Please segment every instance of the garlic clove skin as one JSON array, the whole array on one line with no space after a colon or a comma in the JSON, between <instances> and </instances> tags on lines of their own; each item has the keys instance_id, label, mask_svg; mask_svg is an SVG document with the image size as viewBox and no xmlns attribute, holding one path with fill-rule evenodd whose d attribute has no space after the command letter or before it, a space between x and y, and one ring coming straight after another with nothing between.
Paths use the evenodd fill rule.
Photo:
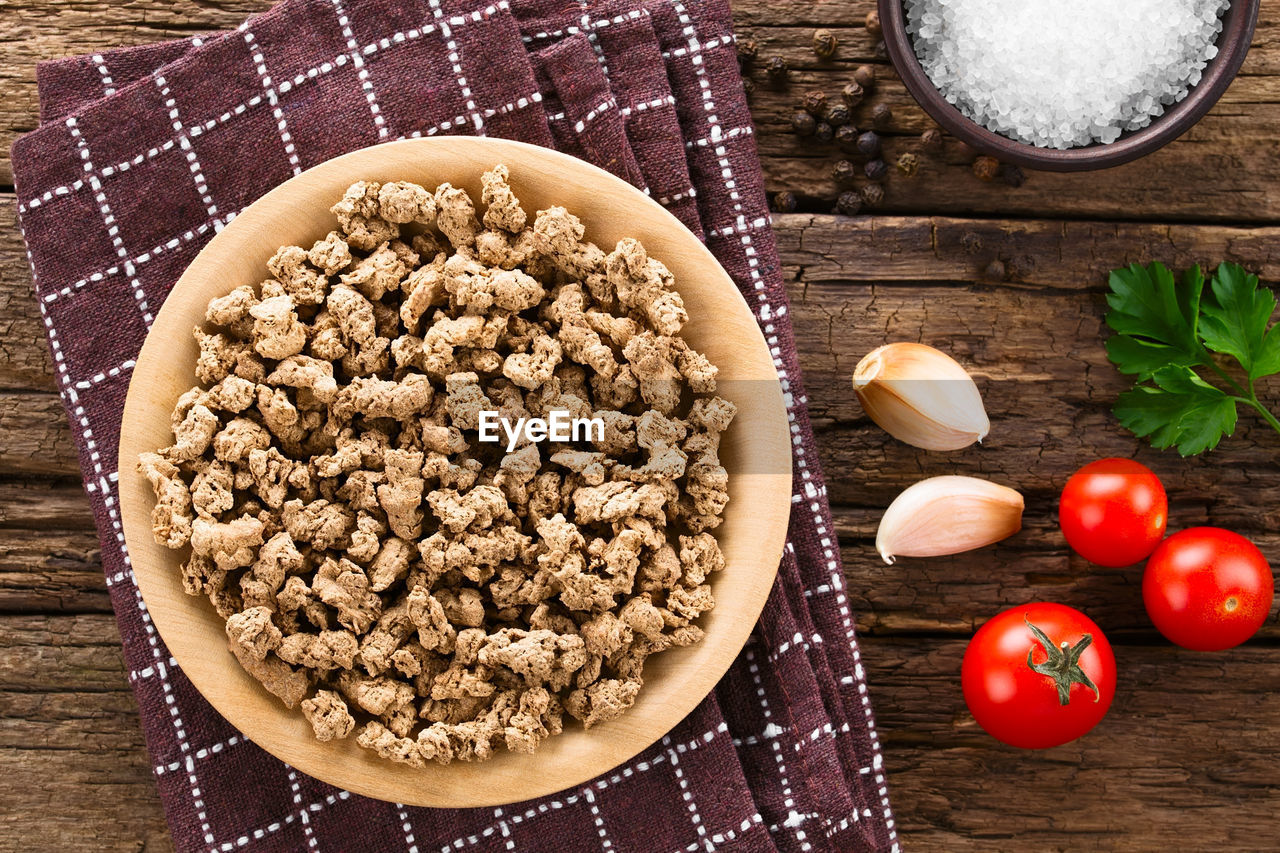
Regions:
<instances>
[{"instance_id":1,"label":"garlic clove skin","mask_svg":"<svg viewBox=\"0 0 1280 853\"><path fill-rule=\"evenodd\" d=\"M892 565L898 556L923 557L955 554L984 547L1007 538L1020 530L1024 505L1023 497L1015 490L986 480L962 476L940 476L920 481L904 490L890 505L882 518L877 532L876 547L885 562Z\"/></svg>"},{"instance_id":2,"label":"garlic clove skin","mask_svg":"<svg viewBox=\"0 0 1280 853\"><path fill-rule=\"evenodd\" d=\"M951 357L932 347L917 343L901 342L885 345L871 352L860 361L853 373L853 387L861 405L871 419L895 438L918 448L940 451L959 450L981 440L989 433L990 425L978 388L964 368Z\"/></svg>"}]
</instances>

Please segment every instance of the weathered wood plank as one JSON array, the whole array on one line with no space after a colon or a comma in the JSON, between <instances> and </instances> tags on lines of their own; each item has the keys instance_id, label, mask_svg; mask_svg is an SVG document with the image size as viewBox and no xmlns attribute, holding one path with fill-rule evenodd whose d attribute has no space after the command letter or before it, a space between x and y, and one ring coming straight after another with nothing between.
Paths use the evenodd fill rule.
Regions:
<instances>
[{"instance_id":1,"label":"weathered wood plank","mask_svg":"<svg viewBox=\"0 0 1280 853\"><path fill-rule=\"evenodd\" d=\"M29 531L42 530L89 530L93 523L90 508L80 484L53 484L46 482L27 482L0 481L0 528Z\"/></svg>"},{"instance_id":2,"label":"weathered wood plank","mask_svg":"<svg viewBox=\"0 0 1280 853\"><path fill-rule=\"evenodd\" d=\"M62 613L111 612L103 576L100 546L95 532L89 526L80 529L65 531L0 529L0 612L57 612Z\"/></svg>"},{"instance_id":3,"label":"weathered wood plank","mask_svg":"<svg viewBox=\"0 0 1280 853\"><path fill-rule=\"evenodd\" d=\"M2 193L0 197L0 390L34 390L45 392L54 390L53 369L46 342L43 323L32 292L31 275L21 235L17 226L16 197L11 193Z\"/></svg>"},{"instance_id":4,"label":"weathered wood plank","mask_svg":"<svg viewBox=\"0 0 1280 853\"><path fill-rule=\"evenodd\" d=\"M1209 455L1183 460L1175 452L1156 452L1121 429L1108 409L1130 382L1110 365L1103 351L1105 270L1126 261L1161 257L1180 265L1228 256L1274 276L1279 270L1271 249L1280 233L1267 229L1028 222L1018 223L872 218L853 223L828 217L777 217L778 237L791 287L791 314L829 492L835 505L851 597L863 631L964 631L1004 607L1036 599L1061 600L1091 613L1106 629L1152 636L1140 597L1140 569L1110 570L1091 566L1067 548L1056 525L1056 499L1067 477L1079 466L1104 455L1137 456L1161 475L1171 496L1171 530L1205 523L1228 527L1250 536L1274 559L1280 558L1275 506L1280 506L1280 470L1272 464L1280 437L1246 414L1235 434ZM954 453L921 452L891 438L865 417L852 391L849 375L863 354L893 340L925 341L954 354L974 373L982 391L993 429L985 444ZM1026 530L1004 544L971 554L885 566L874 552L875 528L884 509L903 488L921 477L953 473L989 478L1019 489L1027 497ZM1010 261L1024 256L1041 259L1012 282L972 281L994 256ZM1280 403L1280 386L1263 385L1268 400ZM1263 634L1280 635L1273 622Z\"/></svg>"},{"instance_id":5,"label":"weathered wood plank","mask_svg":"<svg viewBox=\"0 0 1280 853\"><path fill-rule=\"evenodd\" d=\"M1280 710L1270 698L1280 687L1273 649L1248 647L1217 655L1193 654L1162 646L1119 647L1120 687L1111 713L1097 730L1074 744L1039 753L1004 748L980 731L965 709L957 680L965 641L864 637L862 646L900 830L907 849L1001 851L1100 848L1114 850L1184 849L1186 837L1205 849L1261 849L1267 846L1280 795L1271 758L1280 747ZM109 616L5 618L13 628L0 635L0 798L8 806L0 817L0 850L81 849L88 833L95 833L94 849L163 850L163 825Z\"/></svg>"},{"instance_id":6,"label":"weathered wood plank","mask_svg":"<svg viewBox=\"0 0 1280 853\"><path fill-rule=\"evenodd\" d=\"M1280 746L1280 713L1270 695L1280 687L1274 648L1242 648L1215 655L1190 653L1165 646L1117 648L1119 687L1113 708L1097 729L1077 742L1046 751L1027 752L1003 746L983 733L966 711L958 682L965 642L864 638L862 644L899 827L907 849L961 851L1086 850L1268 849L1274 840L1274 813L1280 799L1272 757Z\"/></svg>"},{"instance_id":7,"label":"weathered wood plank","mask_svg":"<svg viewBox=\"0 0 1280 853\"><path fill-rule=\"evenodd\" d=\"M954 144L942 159L928 158L915 180L891 176L885 211L932 212L1137 218L1157 199L1165 218L1259 221L1280 216L1280 198L1263 190L1280 179L1280 120L1274 107L1280 100L1280 15L1263 9L1252 51L1241 75L1214 111L1185 137L1158 154L1109 173L1106 182L1093 176L1036 174L1021 190L976 181ZM895 108L886 153L894 158L915 144L902 134L917 134L931 123L893 75L861 23L872 1L811 3L790 0L781 7L766 0L744 0L734 5L740 35L757 39L763 55L785 55L794 67L791 85L780 91L761 79L751 103L769 188L795 190L814 209L829 207L836 191L829 174L835 150L798 142L786 126L795 99L807 88L820 87L836 93L856 64L873 60L882 64L879 94L855 115L863 120L871 102L883 100ZM6 152L13 137L32 128L36 111L34 67L37 60L127 44L136 44L239 24L246 15L269 6L267 0L241 0L219 4L154 2L58 4L42 0L23 0L8 38L0 41L0 80L12 94L0 108L0 149ZM814 26L834 26L842 42L835 62L819 63L809 47ZM0 158L0 183L11 183L11 168L6 157Z\"/></svg>"},{"instance_id":8,"label":"weathered wood plank","mask_svg":"<svg viewBox=\"0 0 1280 853\"><path fill-rule=\"evenodd\" d=\"M59 850L172 851L137 717L137 707L126 681L114 621L110 614L87 617L4 617L0 640L0 803L0 851Z\"/></svg>"},{"instance_id":9,"label":"weathered wood plank","mask_svg":"<svg viewBox=\"0 0 1280 853\"><path fill-rule=\"evenodd\" d=\"M65 411L59 398L52 394L26 393L0 393L0 476L37 478L62 477L79 477L80 470Z\"/></svg>"}]
</instances>

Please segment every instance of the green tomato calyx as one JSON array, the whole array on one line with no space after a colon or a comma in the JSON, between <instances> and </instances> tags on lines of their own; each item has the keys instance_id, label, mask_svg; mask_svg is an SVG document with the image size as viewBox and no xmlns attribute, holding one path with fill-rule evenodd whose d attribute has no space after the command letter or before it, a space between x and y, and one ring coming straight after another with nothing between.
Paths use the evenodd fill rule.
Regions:
<instances>
[{"instance_id":1,"label":"green tomato calyx","mask_svg":"<svg viewBox=\"0 0 1280 853\"><path fill-rule=\"evenodd\" d=\"M1069 705L1071 685L1078 683L1085 685L1095 693L1094 702L1100 701L1100 692L1097 687L1079 665L1079 660L1084 651L1092 644L1092 634L1084 634L1078 643L1074 646L1064 640L1059 647L1038 627L1030 622L1024 614L1024 621L1046 653L1047 659L1044 663L1038 664L1033 663L1034 647L1028 650L1027 665L1034 671L1050 678L1055 682L1061 706Z\"/></svg>"}]
</instances>

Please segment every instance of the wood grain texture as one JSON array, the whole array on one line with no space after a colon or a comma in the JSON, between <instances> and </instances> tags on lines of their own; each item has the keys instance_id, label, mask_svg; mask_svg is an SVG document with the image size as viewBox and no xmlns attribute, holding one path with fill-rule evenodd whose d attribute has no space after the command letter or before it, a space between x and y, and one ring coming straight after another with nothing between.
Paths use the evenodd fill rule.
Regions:
<instances>
[{"instance_id":1,"label":"wood grain texture","mask_svg":"<svg viewBox=\"0 0 1280 853\"><path fill-rule=\"evenodd\" d=\"M1158 258L1180 265L1231 258L1280 280L1280 15L1264 2L1254 45L1241 75L1206 120L1153 158L1098 175L1031 175L1022 189L978 183L953 143L910 181L893 174L883 215L853 220L803 214L776 218L805 374L881 734L900 831L908 850L985 851L1109 849L1260 849L1272 846L1277 799L1276 622L1272 619L1261 640L1224 655L1192 655L1163 646L1145 621L1135 571L1098 571L1068 553L1053 522L1055 490L1074 466L1100 453L1139 454L1170 487L1175 524L1210 522L1244 529L1274 555L1280 549L1275 436L1245 417L1238 432L1208 459L1188 461L1146 450L1118 429L1106 409L1123 385L1100 351L1102 273L1123 261ZM0 196L0 850L168 850L169 846L97 561L97 545L30 284L11 193ZM1035 599L1064 600L1089 612L1113 637L1122 674L1117 703L1102 727L1082 742L1040 754L1008 750L976 731L958 693L957 675L965 639L976 624L1003 607ZM752 106L768 187L799 192L806 211L831 208L833 149L800 143L785 126L796 99L810 87L836 93L859 63L879 68L879 99L894 108L885 146L891 157L911 148L928 121L888 70L860 23L875 0L734 0L738 32L792 61L792 84L775 90L757 73ZM35 61L233 26L271 0L8 1L0 9L0 186L12 183L9 142L36 124ZM925 454L895 444L865 419L848 390L848 374L860 356L889 337L942 343L974 367L994 424L988 445L958 454ZM991 477L1021 487L1028 497L1027 529L1011 542L972 555L883 566L871 548L879 513L898 490L919 475L953 471ZM815 26L832 26L842 42L836 61L818 64L807 45ZM1008 265L1010 281L984 281L983 270L994 257ZM1064 791L1078 798L1079 807L1063 808Z\"/></svg>"},{"instance_id":2,"label":"wood grain texture","mask_svg":"<svg viewBox=\"0 0 1280 853\"><path fill-rule=\"evenodd\" d=\"M0 852L90 850L152 853L172 850L137 718L137 708L126 679L113 615L86 616L5 615L0 636L0 803Z\"/></svg>"}]
</instances>

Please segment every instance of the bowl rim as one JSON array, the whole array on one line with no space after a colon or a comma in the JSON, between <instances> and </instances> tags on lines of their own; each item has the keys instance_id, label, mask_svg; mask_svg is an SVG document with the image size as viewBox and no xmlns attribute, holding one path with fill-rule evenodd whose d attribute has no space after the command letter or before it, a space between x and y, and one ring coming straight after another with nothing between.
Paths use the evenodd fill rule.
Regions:
<instances>
[{"instance_id":1,"label":"bowl rim","mask_svg":"<svg viewBox=\"0 0 1280 853\"><path fill-rule=\"evenodd\" d=\"M705 245L663 206L618 177L567 154L515 141L469 137L431 137L385 143L339 156L290 179L246 208L195 257L161 307L136 362L127 394L118 454L120 512L126 549L144 612L193 686L240 734L299 771L349 791L385 801L432 807L502 806L575 787L626 762L663 737L701 703L740 654L772 590L782 556L791 508L791 432L781 384L762 330L741 292ZM178 566L187 552L169 550L153 541L150 518L155 496L137 468L138 454L170 443L169 415L178 395L193 385L196 347L189 330L200 323L209 297L244 283L232 272L238 266L265 274L265 260L279 246L326 233L335 226L313 227L316 207L303 202L325 198L325 210L355 180L449 180L476 193L481 172L503 162L512 170L511 183L530 213L539 197L570 197L564 184L581 184L576 205L591 238L605 230L651 242L653 255L669 264L690 307L692 338L704 350L709 340L740 357L740 364L721 363L722 377L741 380L723 395L739 404L739 417L752 427L725 433L725 466L730 469L730 501L719 539L730 564L711 581L719 605L699 618L707 635L696 645L669 649L648 662L645 687L629 712L586 733L575 721L529 756L498 750L490 761L415 768L381 759L349 738L325 743L316 740L299 709L288 709L242 669L226 646L224 624L206 598L185 595ZM737 470L763 453L786 464ZM586 211L616 211L612 225Z\"/></svg>"},{"instance_id":2,"label":"bowl rim","mask_svg":"<svg viewBox=\"0 0 1280 853\"><path fill-rule=\"evenodd\" d=\"M1097 143L1064 150L1032 146L998 134L967 118L941 95L921 66L906 30L903 0L877 0L886 50L904 85L926 113L957 138L1000 161L1027 168L1048 171L1083 171L1110 168L1149 154L1177 138L1193 126L1216 104L1238 73L1251 46L1261 0L1232 0L1222 18L1224 27L1218 38L1219 53L1208 64L1200 80L1183 100L1170 107L1147 126L1124 135L1110 144Z\"/></svg>"}]
</instances>

